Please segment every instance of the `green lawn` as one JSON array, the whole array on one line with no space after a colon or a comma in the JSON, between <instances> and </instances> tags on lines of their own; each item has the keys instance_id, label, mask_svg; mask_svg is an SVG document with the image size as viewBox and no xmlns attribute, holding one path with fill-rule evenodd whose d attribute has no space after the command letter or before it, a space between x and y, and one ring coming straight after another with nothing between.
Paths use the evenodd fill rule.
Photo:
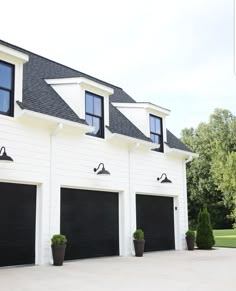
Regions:
<instances>
[{"instance_id":1,"label":"green lawn","mask_svg":"<svg viewBox=\"0 0 236 291\"><path fill-rule=\"evenodd\" d=\"M218 247L223 247L236 248L236 229L227 229L225 230L214 230L214 235L216 243L215 246Z\"/></svg>"}]
</instances>

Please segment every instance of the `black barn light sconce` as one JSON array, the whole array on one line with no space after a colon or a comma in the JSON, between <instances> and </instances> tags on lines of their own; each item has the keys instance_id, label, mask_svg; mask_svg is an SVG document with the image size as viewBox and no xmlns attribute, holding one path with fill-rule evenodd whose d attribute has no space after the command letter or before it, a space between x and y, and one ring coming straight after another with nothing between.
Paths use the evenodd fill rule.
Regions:
<instances>
[{"instance_id":1,"label":"black barn light sconce","mask_svg":"<svg viewBox=\"0 0 236 291\"><path fill-rule=\"evenodd\" d=\"M0 162L13 162L13 159L9 156L8 156L6 152L6 148L3 146L2 148L1 146L0 153Z\"/></svg>"},{"instance_id":2,"label":"black barn light sconce","mask_svg":"<svg viewBox=\"0 0 236 291\"><path fill-rule=\"evenodd\" d=\"M97 172L97 175L103 176L108 175L110 175L110 172L106 170L103 163L100 163L97 168L94 168L94 172ZM101 170L98 169L102 166Z\"/></svg>"},{"instance_id":3,"label":"black barn light sconce","mask_svg":"<svg viewBox=\"0 0 236 291\"><path fill-rule=\"evenodd\" d=\"M172 181L168 179L166 174L164 173L159 177L157 177L157 181L160 181L164 176L165 178L159 183L172 183Z\"/></svg>"}]
</instances>

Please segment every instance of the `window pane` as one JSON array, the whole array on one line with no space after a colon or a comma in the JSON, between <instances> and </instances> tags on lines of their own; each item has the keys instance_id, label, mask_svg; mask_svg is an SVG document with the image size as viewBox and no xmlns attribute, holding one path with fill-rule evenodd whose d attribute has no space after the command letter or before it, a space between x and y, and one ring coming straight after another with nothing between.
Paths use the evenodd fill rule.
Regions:
<instances>
[{"instance_id":1,"label":"window pane","mask_svg":"<svg viewBox=\"0 0 236 291\"><path fill-rule=\"evenodd\" d=\"M155 118L152 116L150 116L150 130L151 132L155 132Z\"/></svg>"},{"instance_id":2,"label":"window pane","mask_svg":"<svg viewBox=\"0 0 236 291\"><path fill-rule=\"evenodd\" d=\"M0 86L8 89L11 89L12 79L12 67L2 63L0 63Z\"/></svg>"},{"instance_id":3,"label":"window pane","mask_svg":"<svg viewBox=\"0 0 236 291\"><path fill-rule=\"evenodd\" d=\"M95 128L94 132L93 133L97 136L101 136L101 132L100 119L96 117L93 117L93 125Z\"/></svg>"},{"instance_id":4,"label":"window pane","mask_svg":"<svg viewBox=\"0 0 236 291\"><path fill-rule=\"evenodd\" d=\"M161 134L161 120L159 118L155 118L155 133Z\"/></svg>"},{"instance_id":5,"label":"window pane","mask_svg":"<svg viewBox=\"0 0 236 291\"><path fill-rule=\"evenodd\" d=\"M160 136L156 135L155 136L155 143L160 144Z\"/></svg>"},{"instance_id":6,"label":"window pane","mask_svg":"<svg viewBox=\"0 0 236 291\"><path fill-rule=\"evenodd\" d=\"M93 123L92 116L88 115L86 115L86 119L85 117L87 123L91 126L93 125Z\"/></svg>"},{"instance_id":7,"label":"window pane","mask_svg":"<svg viewBox=\"0 0 236 291\"><path fill-rule=\"evenodd\" d=\"M150 134L150 137L153 143L154 142L155 144L155 135L154 134Z\"/></svg>"},{"instance_id":8,"label":"window pane","mask_svg":"<svg viewBox=\"0 0 236 291\"><path fill-rule=\"evenodd\" d=\"M0 112L5 113L9 113L10 107L10 93L8 91L0 90Z\"/></svg>"},{"instance_id":9,"label":"window pane","mask_svg":"<svg viewBox=\"0 0 236 291\"><path fill-rule=\"evenodd\" d=\"M161 143L161 137L158 135L154 134L150 134L150 139L151 137L152 142L159 144Z\"/></svg>"},{"instance_id":10,"label":"window pane","mask_svg":"<svg viewBox=\"0 0 236 291\"><path fill-rule=\"evenodd\" d=\"M87 93L86 94L86 113L90 113L93 114L93 96L91 94Z\"/></svg>"},{"instance_id":11,"label":"window pane","mask_svg":"<svg viewBox=\"0 0 236 291\"><path fill-rule=\"evenodd\" d=\"M94 98L94 114L100 116L102 116L102 105L101 107L102 103L101 98L95 97Z\"/></svg>"},{"instance_id":12,"label":"window pane","mask_svg":"<svg viewBox=\"0 0 236 291\"><path fill-rule=\"evenodd\" d=\"M95 130L91 133L88 134L93 135L99 137L103 137L103 111L103 106L102 97L97 96L92 93L88 92L86 92L85 99L86 97L86 102L85 106L86 112L86 119L87 123L95 128Z\"/></svg>"}]
</instances>

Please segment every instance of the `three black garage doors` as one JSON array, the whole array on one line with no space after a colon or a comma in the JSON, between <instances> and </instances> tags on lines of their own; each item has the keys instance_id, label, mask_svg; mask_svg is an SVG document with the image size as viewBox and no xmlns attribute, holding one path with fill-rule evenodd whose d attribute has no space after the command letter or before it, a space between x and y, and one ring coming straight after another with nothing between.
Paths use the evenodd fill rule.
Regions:
<instances>
[{"instance_id":1,"label":"three black garage doors","mask_svg":"<svg viewBox=\"0 0 236 291\"><path fill-rule=\"evenodd\" d=\"M65 259L69 260L74 259L107 256L114 256L119 255L119 194L112 192L95 191L61 188L61 232L67 236L68 242ZM36 222L36 186L10 183L0 183L0 266L31 264L35 264L35 244ZM145 251L175 249L174 233L173 198L144 195L136 195L137 223L137 228L144 228L146 242Z\"/></svg>"}]
</instances>

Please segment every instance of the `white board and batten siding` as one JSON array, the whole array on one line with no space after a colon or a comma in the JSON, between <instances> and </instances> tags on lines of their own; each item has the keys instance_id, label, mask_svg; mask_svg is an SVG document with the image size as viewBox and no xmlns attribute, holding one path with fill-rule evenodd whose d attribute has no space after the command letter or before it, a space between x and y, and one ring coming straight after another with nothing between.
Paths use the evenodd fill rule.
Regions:
<instances>
[{"instance_id":1,"label":"white board and batten siding","mask_svg":"<svg viewBox=\"0 0 236 291\"><path fill-rule=\"evenodd\" d=\"M119 192L120 255L129 255L133 253L132 234L136 227L136 204L135 200L136 194L163 195L174 197L174 205L178 209L174 211L175 223L175 235L176 249L185 249L184 236L187 226L186 208L187 204L185 181L185 165L183 159L170 157L164 154L137 148L132 150L124 143L117 143L110 140L96 138L82 134L75 129L63 129L56 135L52 137L52 131L49 125L28 119L12 118L0 116L0 146L6 146L8 154L14 159L14 164L0 164L0 181L5 182L31 184L37 185L36 264L46 264L51 260L50 239L53 233L60 233L60 191L61 187ZM104 163L106 168L112 175L100 177L93 170L100 162ZM165 171L174 183L170 184L161 184L156 179Z\"/></svg>"},{"instance_id":2,"label":"white board and batten siding","mask_svg":"<svg viewBox=\"0 0 236 291\"><path fill-rule=\"evenodd\" d=\"M50 223L49 217L50 211L50 206L49 202L50 196L50 137L49 130L39 124L20 122L15 118L12 118L0 115L0 147L5 146L9 155L14 159L14 163L1 163L0 168L0 182L37 185L37 196L36 219L36 264L42 264L48 261L50 229L49 227Z\"/></svg>"}]
</instances>

